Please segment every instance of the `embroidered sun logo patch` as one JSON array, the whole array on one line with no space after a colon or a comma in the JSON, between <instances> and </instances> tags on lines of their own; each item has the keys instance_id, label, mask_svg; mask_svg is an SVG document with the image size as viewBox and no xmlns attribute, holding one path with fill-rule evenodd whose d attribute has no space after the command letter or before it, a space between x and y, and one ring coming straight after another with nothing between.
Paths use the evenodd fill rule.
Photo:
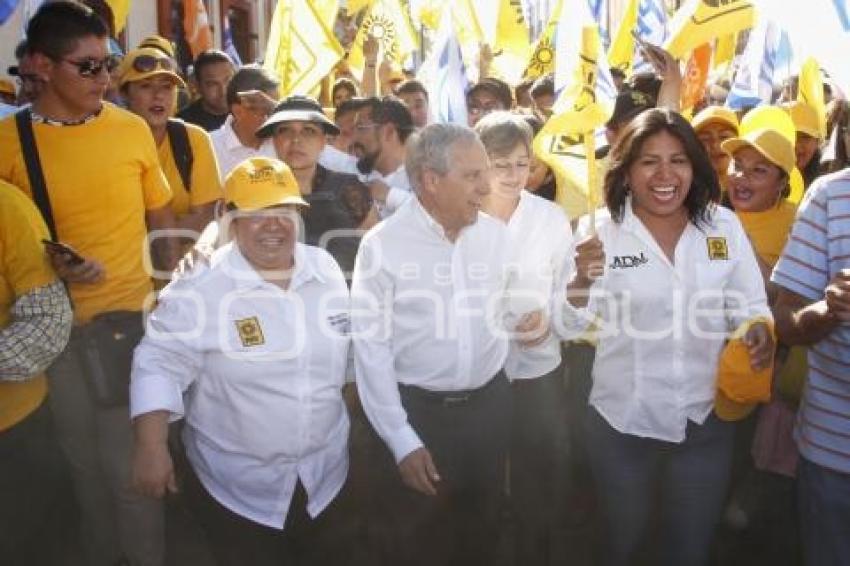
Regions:
<instances>
[{"instance_id":1,"label":"embroidered sun logo patch","mask_svg":"<svg viewBox=\"0 0 850 566\"><path fill-rule=\"evenodd\" d=\"M264 335L258 319L256 316L253 317L237 320L235 322L239 336L243 346L248 347L263 345L265 342Z\"/></svg>"}]
</instances>

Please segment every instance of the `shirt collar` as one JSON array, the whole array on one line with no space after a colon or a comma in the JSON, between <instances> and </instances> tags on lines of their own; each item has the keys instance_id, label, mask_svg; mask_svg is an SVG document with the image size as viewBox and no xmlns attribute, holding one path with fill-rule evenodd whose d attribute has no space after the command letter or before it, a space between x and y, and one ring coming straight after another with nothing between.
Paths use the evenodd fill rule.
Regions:
<instances>
[{"instance_id":1,"label":"shirt collar","mask_svg":"<svg viewBox=\"0 0 850 566\"><path fill-rule=\"evenodd\" d=\"M225 255L223 259L226 263L227 274L234 282L237 289L244 290L249 290L272 284L262 278L260 274L248 261L244 256L234 240L222 248ZM326 280L324 275L307 252L304 244L296 243L294 253L294 266L291 280L288 291L293 291L313 280L323 284Z\"/></svg>"},{"instance_id":2,"label":"shirt collar","mask_svg":"<svg viewBox=\"0 0 850 566\"><path fill-rule=\"evenodd\" d=\"M228 151L233 151L245 147L239 139L235 132L233 125L234 119L232 114L228 114L227 118L222 126L224 137L225 146Z\"/></svg>"},{"instance_id":3,"label":"shirt collar","mask_svg":"<svg viewBox=\"0 0 850 566\"><path fill-rule=\"evenodd\" d=\"M414 212L419 216L425 226L441 239L449 242L444 229L442 225L433 218L427 210L426 210L417 196L413 201Z\"/></svg>"}]
</instances>

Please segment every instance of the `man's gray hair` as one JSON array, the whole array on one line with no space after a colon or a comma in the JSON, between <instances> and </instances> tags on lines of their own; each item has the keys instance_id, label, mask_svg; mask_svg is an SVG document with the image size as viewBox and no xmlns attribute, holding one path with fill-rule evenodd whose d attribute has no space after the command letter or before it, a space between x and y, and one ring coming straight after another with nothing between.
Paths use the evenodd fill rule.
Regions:
<instances>
[{"instance_id":1,"label":"man's gray hair","mask_svg":"<svg viewBox=\"0 0 850 566\"><path fill-rule=\"evenodd\" d=\"M449 169L449 153L453 145L457 142L461 142L465 144L480 143L478 136L472 129L463 125L435 123L427 126L419 132L412 135L407 143L405 166L412 187L416 191L421 190L421 177L423 170L427 168L440 174L446 174Z\"/></svg>"}]
</instances>

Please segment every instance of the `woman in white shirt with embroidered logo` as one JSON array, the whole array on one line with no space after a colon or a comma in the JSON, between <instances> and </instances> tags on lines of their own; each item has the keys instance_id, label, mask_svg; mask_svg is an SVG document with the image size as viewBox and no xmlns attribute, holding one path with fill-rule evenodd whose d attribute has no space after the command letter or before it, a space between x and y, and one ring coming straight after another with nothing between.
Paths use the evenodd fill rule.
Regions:
<instances>
[{"instance_id":1,"label":"woman in white shirt with embroidered logo","mask_svg":"<svg viewBox=\"0 0 850 566\"><path fill-rule=\"evenodd\" d=\"M652 563L673 566L707 565L713 536L726 494L735 426L713 415L718 361L728 335L739 326L751 323L745 337L753 370L769 366L774 348L768 324L772 321L755 255L735 214L715 205L720 191L717 175L690 125L678 113L654 108L639 115L625 130L612 151L611 167L605 179L605 199L610 217L598 218L595 234L577 244L576 276L569 286L566 320L593 320L599 333L586 433L597 490L607 515L607 565L630 565L655 516L660 520L659 556ZM578 233L594 232L585 224Z\"/></svg>"},{"instance_id":2,"label":"woman in white shirt with embroidered logo","mask_svg":"<svg viewBox=\"0 0 850 566\"><path fill-rule=\"evenodd\" d=\"M552 545L559 537L565 520L564 493L566 476L567 440L564 387L560 343L555 335L549 332L531 344L512 339L504 370L511 382L513 413L510 458L511 497L517 518L517 561L528 566L549 564ZM507 224L509 236L508 262L510 274L508 286L507 315L519 322L518 333L534 320L548 316L549 305L556 285L561 285L573 245L569 219L560 207L525 190L529 175L532 129L523 117L506 112L494 112L481 119L475 126L490 159L490 192L483 202L483 211Z\"/></svg>"}]
</instances>

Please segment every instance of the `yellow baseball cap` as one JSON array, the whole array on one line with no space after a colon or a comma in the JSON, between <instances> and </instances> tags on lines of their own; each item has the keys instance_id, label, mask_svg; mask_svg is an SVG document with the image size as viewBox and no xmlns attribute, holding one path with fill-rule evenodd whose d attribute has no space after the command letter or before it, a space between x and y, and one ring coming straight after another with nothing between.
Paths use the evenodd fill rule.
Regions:
<instances>
[{"instance_id":1,"label":"yellow baseball cap","mask_svg":"<svg viewBox=\"0 0 850 566\"><path fill-rule=\"evenodd\" d=\"M693 129L697 131L708 123L719 122L729 126L737 133L739 129L739 122L736 113L728 108L720 106L708 106L695 115L691 123Z\"/></svg>"},{"instance_id":2,"label":"yellow baseball cap","mask_svg":"<svg viewBox=\"0 0 850 566\"><path fill-rule=\"evenodd\" d=\"M235 206L238 210L253 211L279 205L291 204L309 206L307 202L302 198L298 184L290 168L282 161L275 159L263 157L254 157L246 160L237 165L226 177L224 185L224 200L226 204Z\"/></svg>"},{"instance_id":3,"label":"yellow baseball cap","mask_svg":"<svg viewBox=\"0 0 850 566\"><path fill-rule=\"evenodd\" d=\"M724 141L721 145L721 149L731 155L743 147L752 147L771 162L779 167L790 176L795 168L796 162L794 144L778 131L770 128L757 129L742 136Z\"/></svg>"},{"instance_id":4,"label":"yellow baseball cap","mask_svg":"<svg viewBox=\"0 0 850 566\"><path fill-rule=\"evenodd\" d=\"M13 82L7 79L0 79L0 94L5 94L13 96L17 95L16 94L16 88Z\"/></svg>"},{"instance_id":5,"label":"yellow baseball cap","mask_svg":"<svg viewBox=\"0 0 850 566\"><path fill-rule=\"evenodd\" d=\"M804 102L796 101L788 107L788 111L794 124L796 131L801 132L817 139L822 139L817 112L812 106Z\"/></svg>"},{"instance_id":6,"label":"yellow baseball cap","mask_svg":"<svg viewBox=\"0 0 850 566\"><path fill-rule=\"evenodd\" d=\"M775 336L772 322L757 318L741 325L733 334L721 353L717 373L717 388L714 407L715 412L720 420L731 421L739 420L750 414L756 405L770 400L773 369L773 358L769 366L759 371L752 370L748 347L742 338L754 323L766 323L775 342Z\"/></svg>"},{"instance_id":7,"label":"yellow baseball cap","mask_svg":"<svg viewBox=\"0 0 850 566\"><path fill-rule=\"evenodd\" d=\"M178 73L175 62L158 49L150 47L145 47L130 51L123 59L119 68L119 86L157 76L168 76L178 87L185 88L185 83Z\"/></svg>"},{"instance_id":8,"label":"yellow baseball cap","mask_svg":"<svg viewBox=\"0 0 850 566\"><path fill-rule=\"evenodd\" d=\"M144 39L136 48L154 48L167 55L173 59L175 56L175 49L173 44L167 39L161 36L154 34Z\"/></svg>"}]
</instances>

